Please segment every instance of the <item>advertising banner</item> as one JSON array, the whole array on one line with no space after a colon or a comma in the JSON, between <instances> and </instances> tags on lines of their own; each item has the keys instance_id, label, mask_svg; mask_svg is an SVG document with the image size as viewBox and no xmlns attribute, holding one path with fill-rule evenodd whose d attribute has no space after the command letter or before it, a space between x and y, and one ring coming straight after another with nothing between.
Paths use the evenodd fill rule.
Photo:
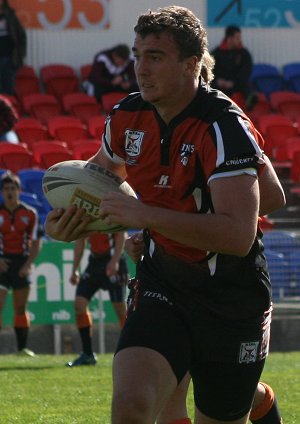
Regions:
<instances>
[{"instance_id":1,"label":"advertising banner","mask_svg":"<svg viewBox=\"0 0 300 424\"><path fill-rule=\"evenodd\" d=\"M41 325L48 324L67 324L74 323L74 313L73 306L75 295L75 288L69 281L72 269L73 253L73 243L51 242L44 241L41 251L35 262L32 277L32 281L28 306L28 311L30 315L32 325L37 324ZM104 323L114 323L118 321L110 302L108 292L102 291L104 319ZM12 325L13 321L13 313L11 292L7 297L3 318L3 325ZM94 321L98 323L99 317L99 305L98 298L96 297L90 301L90 308ZM81 271L85 268L90 250L86 249L81 264ZM128 263L131 276L135 275L135 267L132 261L128 257Z\"/></svg>"}]
</instances>

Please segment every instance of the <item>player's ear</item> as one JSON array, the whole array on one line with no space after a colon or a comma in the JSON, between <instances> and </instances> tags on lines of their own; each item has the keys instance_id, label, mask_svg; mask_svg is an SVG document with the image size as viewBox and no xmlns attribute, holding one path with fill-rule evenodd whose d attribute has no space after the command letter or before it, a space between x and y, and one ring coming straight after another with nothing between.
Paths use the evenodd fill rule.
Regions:
<instances>
[{"instance_id":1,"label":"player's ear","mask_svg":"<svg viewBox=\"0 0 300 424\"><path fill-rule=\"evenodd\" d=\"M198 56L191 56L185 59L184 58L185 64L185 70L187 74L191 74L194 75L195 73L196 68L199 66L199 61L197 57Z\"/></svg>"}]
</instances>

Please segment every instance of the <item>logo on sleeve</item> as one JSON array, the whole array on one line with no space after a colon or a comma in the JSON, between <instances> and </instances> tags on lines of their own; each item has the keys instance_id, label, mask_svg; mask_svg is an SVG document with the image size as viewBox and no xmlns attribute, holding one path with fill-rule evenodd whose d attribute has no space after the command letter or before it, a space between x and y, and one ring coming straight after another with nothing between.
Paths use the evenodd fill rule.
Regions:
<instances>
[{"instance_id":1,"label":"logo on sleeve","mask_svg":"<svg viewBox=\"0 0 300 424\"><path fill-rule=\"evenodd\" d=\"M141 147L143 139L145 133L142 131L127 129L125 132L126 139L125 140L125 150L128 156L133 157L134 157L138 156L141 152Z\"/></svg>"},{"instance_id":2,"label":"logo on sleeve","mask_svg":"<svg viewBox=\"0 0 300 424\"><path fill-rule=\"evenodd\" d=\"M257 359L259 342L243 342L245 343L241 343L240 348L239 363L255 363Z\"/></svg>"}]
</instances>

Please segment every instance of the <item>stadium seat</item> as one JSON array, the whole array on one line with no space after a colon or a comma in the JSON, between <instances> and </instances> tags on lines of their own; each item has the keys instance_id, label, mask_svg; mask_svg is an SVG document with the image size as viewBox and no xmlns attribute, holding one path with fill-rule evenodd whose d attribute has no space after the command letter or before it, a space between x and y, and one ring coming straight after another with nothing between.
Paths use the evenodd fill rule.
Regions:
<instances>
[{"instance_id":1,"label":"stadium seat","mask_svg":"<svg viewBox=\"0 0 300 424\"><path fill-rule=\"evenodd\" d=\"M290 284L292 293L290 294L296 296L300 297L300 250L293 250L287 257L288 262L289 264L290 278L291 282Z\"/></svg>"},{"instance_id":2,"label":"stadium seat","mask_svg":"<svg viewBox=\"0 0 300 424\"><path fill-rule=\"evenodd\" d=\"M294 91L298 93L300 93L300 62L291 62L293 63L288 63L283 66L283 77L289 89Z\"/></svg>"},{"instance_id":3,"label":"stadium seat","mask_svg":"<svg viewBox=\"0 0 300 424\"><path fill-rule=\"evenodd\" d=\"M34 143L32 152L33 154L34 160L37 166L42 169L47 169L54 164L60 162L72 159L72 151L69 150L66 143L59 140L48 140L44 141L40 141L39 143Z\"/></svg>"},{"instance_id":4,"label":"stadium seat","mask_svg":"<svg viewBox=\"0 0 300 424\"><path fill-rule=\"evenodd\" d=\"M290 177L293 182L298 183L300 182L300 151L296 151L293 155L290 171Z\"/></svg>"},{"instance_id":5,"label":"stadium seat","mask_svg":"<svg viewBox=\"0 0 300 424\"><path fill-rule=\"evenodd\" d=\"M69 140L71 143L73 140L87 137L87 130L86 126L82 123L80 119L73 116L58 115L48 119L48 130L49 134L53 139L57 139L65 142L68 144Z\"/></svg>"},{"instance_id":6,"label":"stadium seat","mask_svg":"<svg viewBox=\"0 0 300 424\"><path fill-rule=\"evenodd\" d=\"M21 103L24 95L34 93L40 93L40 86L39 79L34 70L34 68L28 65L24 65L16 71L15 89L16 95Z\"/></svg>"},{"instance_id":7,"label":"stadium seat","mask_svg":"<svg viewBox=\"0 0 300 424\"><path fill-rule=\"evenodd\" d=\"M265 254L267 260L268 268L269 273L272 287L272 301L276 302L282 300L286 297L290 295L291 284L290 271L288 260L284 256L284 255L275 251L270 250L266 249Z\"/></svg>"},{"instance_id":8,"label":"stadium seat","mask_svg":"<svg viewBox=\"0 0 300 424\"><path fill-rule=\"evenodd\" d=\"M24 169L17 172L20 179L23 191L30 193L34 193L41 204L42 204L43 208L42 212L47 214L51 208L43 192L42 187L42 180L46 170L40 169Z\"/></svg>"},{"instance_id":9,"label":"stadium seat","mask_svg":"<svg viewBox=\"0 0 300 424\"><path fill-rule=\"evenodd\" d=\"M283 79L278 70L274 65L263 63L258 63L253 65L253 69L251 74L250 79L255 89L260 92L264 93L264 94L268 100L271 93L277 91L283 90L284 86Z\"/></svg>"},{"instance_id":10,"label":"stadium seat","mask_svg":"<svg viewBox=\"0 0 300 424\"><path fill-rule=\"evenodd\" d=\"M85 142L81 142L74 145L73 148L73 158L76 160L87 160L97 153L101 145L98 140L86 140Z\"/></svg>"},{"instance_id":11,"label":"stadium seat","mask_svg":"<svg viewBox=\"0 0 300 424\"><path fill-rule=\"evenodd\" d=\"M247 111L247 114L253 122L254 124L258 124L258 119L260 116L268 114L272 112L270 103L268 101L263 93L258 92L258 100L257 102L251 111Z\"/></svg>"},{"instance_id":12,"label":"stadium seat","mask_svg":"<svg viewBox=\"0 0 300 424\"><path fill-rule=\"evenodd\" d=\"M53 116L59 115L62 111L62 107L57 100L52 94L38 93L34 93L23 96L23 104L25 112L30 116L34 117L40 120L42 123L47 124L48 119Z\"/></svg>"},{"instance_id":13,"label":"stadium seat","mask_svg":"<svg viewBox=\"0 0 300 424\"><path fill-rule=\"evenodd\" d=\"M22 169L32 167L33 161L32 153L28 150L26 145L22 143L16 144L12 144L8 142L0 142L0 167L7 169L15 173Z\"/></svg>"},{"instance_id":14,"label":"stadium seat","mask_svg":"<svg viewBox=\"0 0 300 424\"><path fill-rule=\"evenodd\" d=\"M73 115L81 120L83 123L88 124L88 119L92 116L101 115L103 112L102 106L97 102L96 98L85 93L81 93L70 93L63 96L62 101L63 107L66 113Z\"/></svg>"},{"instance_id":15,"label":"stadium seat","mask_svg":"<svg viewBox=\"0 0 300 424\"><path fill-rule=\"evenodd\" d=\"M102 106L105 113L108 114L118 102L126 96L126 93L122 92L110 92L102 95L101 100Z\"/></svg>"},{"instance_id":16,"label":"stadium seat","mask_svg":"<svg viewBox=\"0 0 300 424\"><path fill-rule=\"evenodd\" d=\"M16 96L12 95L4 94L1 93L1 97L7 100L15 109L19 116L21 116L23 113L23 109L22 105Z\"/></svg>"},{"instance_id":17,"label":"stadium seat","mask_svg":"<svg viewBox=\"0 0 300 424\"><path fill-rule=\"evenodd\" d=\"M270 103L272 108L276 113L280 113L290 118L295 122L300 115L300 93L297 93L289 91L277 91L279 92L274 92L270 94Z\"/></svg>"},{"instance_id":18,"label":"stadium seat","mask_svg":"<svg viewBox=\"0 0 300 424\"><path fill-rule=\"evenodd\" d=\"M92 68L92 63L88 63L90 64L85 64L80 66L80 70L79 68L81 82L82 82L88 79L90 72Z\"/></svg>"},{"instance_id":19,"label":"stadium seat","mask_svg":"<svg viewBox=\"0 0 300 424\"><path fill-rule=\"evenodd\" d=\"M274 159L277 161L289 161L291 166L291 164L295 152L300 151L300 136L296 136L296 137L287 138L281 145L277 146L276 151L275 149Z\"/></svg>"},{"instance_id":20,"label":"stadium seat","mask_svg":"<svg viewBox=\"0 0 300 424\"><path fill-rule=\"evenodd\" d=\"M78 79L74 70L70 65L62 64L49 64L41 67L40 72L42 82L45 88L45 92L51 94L60 99L64 95L68 93L75 92L79 91L79 83Z\"/></svg>"},{"instance_id":21,"label":"stadium seat","mask_svg":"<svg viewBox=\"0 0 300 424\"><path fill-rule=\"evenodd\" d=\"M100 115L96 116L93 116L89 118L88 123L88 129L90 136L97 139L101 139L104 128L104 126L106 118L104 115Z\"/></svg>"},{"instance_id":22,"label":"stadium seat","mask_svg":"<svg viewBox=\"0 0 300 424\"><path fill-rule=\"evenodd\" d=\"M265 233L263 237L263 242L266 250L276 251L274 252L280 253L285 256L291 253L292 251L300 249L300 242L297 237L295 233L288 231L275 230Z\"/></svg>"},{"instance_id":23,"label":"stadium seat","mask_svg":"<svg viewBox=\"0 0 300 424\"><path fill-rule=\"evenodd\" d=\"M36 118L25 117L19 119L17 123L15 124L14 129L18 136L20 141L27 144L30 150L33 144L39 140L46 139L48 136L47 128Z\"/></svg>"}]
</instances>

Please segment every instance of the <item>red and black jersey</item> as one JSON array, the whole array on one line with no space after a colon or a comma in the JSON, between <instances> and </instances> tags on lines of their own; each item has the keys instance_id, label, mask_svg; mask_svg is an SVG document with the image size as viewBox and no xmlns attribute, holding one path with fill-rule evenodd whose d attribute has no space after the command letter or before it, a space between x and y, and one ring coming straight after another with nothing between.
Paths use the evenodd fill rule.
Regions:
<instances>
[{"instance_id":1,"label":"red and black jersey","mask_svg":"<svg viewBox=\"0 0 300 424\"><path fill-rule=\"evenodd\" d=\"M231 100L220 92L200 87L197 95L187 108L178 115L166 126L153 107L142 99L139 93L128 96L112 113L106 122L106 129L103 139L107 154L115 161L125 163L129 182L137 193L140 199L147 204L186 212L213 213L208 182L215 178L238 175L245 173L256 175L259 167L263 163L261 146L263 141L251 122ZM167 253L183 258L190 262L196 262L206 257L207 253L191 247L184 246L154 232L150 235L154 241L164 248Z\"/></svg>"},{"instance_id":2,"label":"red and black jersey","mask_svg":"<svg viewBox=\"0 0 300 424\"><path fill-rule=\"evenodd\" d=\"M0 255L7 254L17 254L28 255L30 246L32 240L35 240L39 237L38 232L39 231L38 218L36 210L30 206L22 202L20 202L17 208L12 213L7 209L4 204L0 204Z\"/></svg>"},{"instance_id":3,"label":"red and black jersey","mask_svg":"<svg viewBox=\"0 0 300 424\"><path fill-rule=\"evenodd\" d=\"M90 245L90 249L92 254L96 255L100 255L108 253L113 254L113 252L115 245L115 237L118 236L113 234L107 233L109 234L103 233L94 233L88 237L88 241Z\"/></svg>"}]
</instances>

